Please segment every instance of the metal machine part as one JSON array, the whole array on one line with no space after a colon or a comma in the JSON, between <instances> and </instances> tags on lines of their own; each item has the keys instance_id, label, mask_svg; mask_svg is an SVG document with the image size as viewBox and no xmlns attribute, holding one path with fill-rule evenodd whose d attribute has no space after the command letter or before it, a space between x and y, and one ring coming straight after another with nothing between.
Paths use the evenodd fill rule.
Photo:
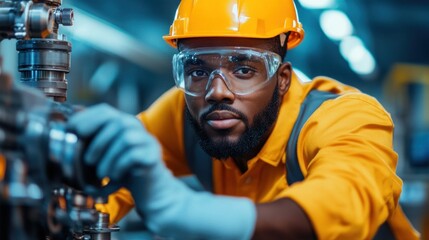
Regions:
<instances>
[{"instance_id":1,"label":"metal machine part","mask_svg":"<svg viewBox=\"0 0 429 240\"><path fill-rule=\"evenodd\" d=\"M73 23L73 9L62 9L58 8L62 2L61 0L36 0L32 1L18 0L6 0L0 2L0 39L6 39L14 38L19 39L42 38L56 38L59 23L65 26L71 26Z\"/></svg>"},{"instance_id":2,"label":"metal machine part","mask_svg":"<svg viewBox=\"0 0 429 240\"><path fill-rule=\"evenodd\" d=\"M18 53L18 70L21 74L20 78L21 86L17 86L0 71L0 157L6 160L6 169L4 178L0 180L0 239L21 239L25 240L40 239L110 239L110 233L120 229L116 226L108 226L108 215L96 211L94 203L107 202L106 197L100 197L95 193L102 186L101 181L86 172L88 168L82 166L82 152L87 140L82 139L66 129L66 121L77 109L73 106L66 104L67 83L66 74L70 71L71 43L58 33L60 25L69 26L73 25L73 9L61 8L62 0L0 0L0 41L13 38L18 40L16 46Z\"/></svg>"},{"instance_id":3,"label":"metal machine part","mask_svg":"<svg viewBox=\"0 0 429 240\"><path fill-rule=\"evenodd\" d=\"M44 233L52 239L65 239L69 233L76 239L80 239L85 235L87 239L107 239L111 232L119 228L107 226L104 217L95 208L95 203L104 203L108 200L103 196L96 195L97 189L102 189L102 183L94 174L90 174L87 167L83 167L82 153L87 141L68 131L66 127L66 121L76 110L74 106L63 103L55 102L47 98L35 89L24 86L7 89L0 88L0 152L7 160L6 177L0 181L0 203L5 203L13 211L0 215L0 223L7 222L12 218L17 218L15 211L30 213L40 216L46 223L29 224L28 221L32 219L22 217L9 224L15 226L6 232L7 236L0 235L0 239L33 239L23 236L17 237L26 225L38 226L39 228L46 229ZM29 236L41 236L40 229L27 232ZM98 218L104 218L103 222Z\"/></svg>"},{"instance_id":4,"label":"metal machine part","mask_svg":"<svg viewBox=\"0 0 429 240\"><path fill-rule=\"evenodd\" d=\"M70 71L70 60L71 44L65 40L64 36L58 34L59 25L69 26L73 25L74 14L72 9L66 8L60 8L61 0L54 0L22 1L14 0L16 1L0 1L0 40L13 38L18 39L17 46L19 63L18 69L21 74L20 82L38 88L43 91L45 95L57 101L62 102L66 100L67 82L65 75Z\"/></svg>"},{"instance_id":5,"label":"metal machine part","mask_svg":"<svg viewBox=\"0 0 429 240\"><path fill-rule=\"evenodd\" d=\"M119 231L119 227L116 225L109 225L109 214L96 211L94 207L95 200L79 192L69 188L62 188L53 192L53 197L50 205L48 209L48 227L51 234L51 238L62 239L70 233L72 234L73 239L102 240L110 240L111 233L115 231ZM69 226L69 228L64 229L64 226Z\"/></svg>"},{"instance_id":6,"label":"metal machine part","mask_svg":"<svg viewBox=\"0 0 429 240\"><path fill-rule=\"evenodd\" d=\"M18 69L21 74L20 81L25 84L39 89L43 91L45 95L59 102L63 102L66 100L67 84L66 74L70 71L70 60L71 44L67 41L52 39L33 39L31 40L22 40L18 41L16 46L18 53Z\"/></svg>"},{"instance_id":7,"label":"metal machine part","mask_svg":"<svg viewBox=\"0 0 429 240\"><path fill-rule=\"evenodd\" d=\"M119 231L119 227L116 225L109 225L109 214L99 212L97 215L97 222L94 224L83 230L85 235L89 235L89 239L96 240L110 240L111 238L111 233L114 232Z\"/></svg>"},{"instance_id":8,"label":"metal machine part","mask_svg":"<svg viewBox=\"0 0 429 240\"><path fill-rule=\"evenodd\" d=\"M38 207L43 198L43 190L36 184L28 179L28 170L23 160L17 156L15 156L11 159L7 159L8 170L4 180L0 182L0 203L1 212L3 217L7 216L9 222L2 222L2 217L0 217L0 222L6 226L2 226L0 236L2 240L4 236L8 236L4 239L31 239L31 237L43 237L43 227L38 224L28 224L31 222L36 222L35 217L40 216ZM7 204L1 202L5 200L8 199ZM26 231L21 230L25 227Z\"/></svg>"}]
</instances>

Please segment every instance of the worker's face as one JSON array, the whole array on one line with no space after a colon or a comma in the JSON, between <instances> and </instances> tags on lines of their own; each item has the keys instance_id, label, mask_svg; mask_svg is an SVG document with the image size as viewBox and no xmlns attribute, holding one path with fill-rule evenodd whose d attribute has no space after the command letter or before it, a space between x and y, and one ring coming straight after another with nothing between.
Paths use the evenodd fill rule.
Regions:
<instances>
[{"instance_id":1,"label":"worker's face","mask_svg":"<svg viewBox=\"0 0 429 240\"><path fill-rule=\"evenodd\" d=\"M268 82L255 90L248 91L244 94L237 94L229 81L221 71L212 73L206 89L199 94L186 94L185 99L188 107L187 116L191 121L199 134L202 147L212 156L221 159L229 157L236 158L251 158L257 154L268 137L276 120L280 103L283 95L287 92L290 82L291 68L289 63L283 63L273 75ZM260 39L228 38L195 38L180 41L180 51L211 47L215 48L237 46L272 51L272 46L266 40ZM226 64L222 64L222 71L227 71ZM197 72L196 76L209 74Z\"/></svg>"}]
</instances>

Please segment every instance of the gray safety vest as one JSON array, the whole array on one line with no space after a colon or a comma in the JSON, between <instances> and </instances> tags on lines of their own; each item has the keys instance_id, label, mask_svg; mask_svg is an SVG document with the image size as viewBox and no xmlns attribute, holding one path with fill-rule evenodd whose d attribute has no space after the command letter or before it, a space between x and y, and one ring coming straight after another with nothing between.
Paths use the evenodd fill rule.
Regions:
<instances>
[{"instance_id":1,"label":"gray safety vest","mask_svg":"<svg viewBox=\"0 0 429 240\"><path fill-rule=\"evenodd\" d=\"M301 130L306 121L313 113L324 101L338 97L338 94L316 90L312 90L306 97L301 106L299 114L291 133L286 149L287 154L285 167L287 174L287 183L291 185L296 182L305 180L300 168L297 156L297 141ZM213 186L212 181L212 160L210 156L204 152L198 143L198 138L190 123L186 120L184 120L184 135L185 151L189 166L191 170L195 175L199 182L206 191L212 191ZM387 220L379 229L373 240L393 240L395 239ZM188 185L197 190L201 190L196 183L191 180L188 180Z\"/></svg>"}]
</instances>

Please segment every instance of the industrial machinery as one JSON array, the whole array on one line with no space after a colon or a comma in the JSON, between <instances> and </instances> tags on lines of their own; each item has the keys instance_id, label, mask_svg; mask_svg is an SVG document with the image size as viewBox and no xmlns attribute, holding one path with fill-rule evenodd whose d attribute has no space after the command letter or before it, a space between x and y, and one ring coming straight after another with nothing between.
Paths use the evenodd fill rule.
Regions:
<instances>
[{"instance_id":1,"label":"industrial machinery","mask_svg":"<svg viewBox=\"0 0 429 240\"><path fill-rule=\"evenodd\" d=\"M18 53L18 70L21 74L19 82L15 82L5 73L0 71L0 239L110 239L111 232L120 230L117 226L109 226L109 214L98 212L94 207L96 203L106 202L106 196L98 196L98 189L102 188L101 180L91 178L82 166L81 154L88 140L82 139L66 129L66 122L79 108L66 103L67 89L66 74L70 71L71 45L58 31L60 25L69 26L73 25L73 9L61 8L62 0L36 0L30 1L8 0L0 2L0 40L17 39L16 49Z\"/></svg>"}]
</instances>

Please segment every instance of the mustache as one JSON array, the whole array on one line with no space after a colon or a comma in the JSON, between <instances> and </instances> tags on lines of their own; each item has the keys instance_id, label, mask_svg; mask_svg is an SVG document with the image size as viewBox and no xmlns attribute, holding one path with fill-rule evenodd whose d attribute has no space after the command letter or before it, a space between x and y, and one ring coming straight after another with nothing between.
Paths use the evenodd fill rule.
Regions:
<instances>
[{"instance_id":1,"label":"mustache","mask_svg":"<svg viewBox=\"0 0 429 240\"><path fill-rule=\"evenodd\" d=\"M206 112L201 115L200 120L202 122L206 120L208 115L215 111L225 110L228 111L232 112L238 115L244 122L248 122L248 120L244 113L226 104L222 103L218 103L211 106Z\"/></svg>"}]
</instances>

